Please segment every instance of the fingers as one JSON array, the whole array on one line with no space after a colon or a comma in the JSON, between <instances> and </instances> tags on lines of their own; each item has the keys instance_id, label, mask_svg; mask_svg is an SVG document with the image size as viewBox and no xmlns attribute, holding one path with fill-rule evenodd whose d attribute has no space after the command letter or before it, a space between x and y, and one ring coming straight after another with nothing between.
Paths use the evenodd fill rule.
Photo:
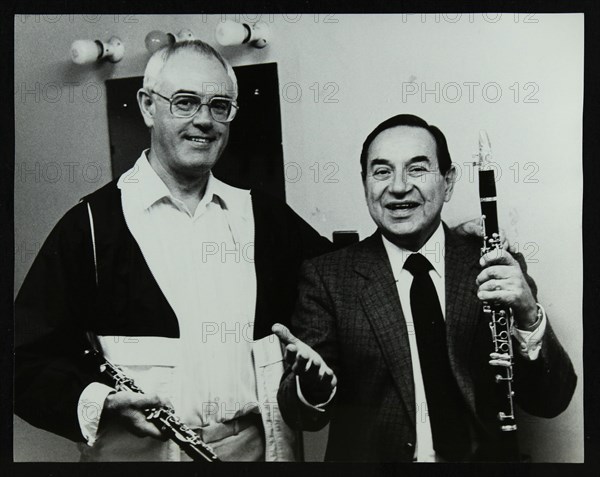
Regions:
<instances>
[{"instance_id":1,"label":"fingers","mask_svg":"<svg viewBox=\"0 0 600 477\"><path fill-rule=\"evenodd\" d=\"M499 303L510 306L516 302L519 295L519 291L520 289L516 280L509 278L510 279L499 280L491 279L480 285L477 294L478 299L482 301L486 301L494 303Z\"/></svg>"},{"instance_id":2,"label":"fingers","mask_svg":"<svg viewBox=\"0 0 600 477\"><path fill-rule=\"evenodd\" d=\"M335 375L319 354L306 345L301 347L290 343L286 348L284 360L290 365L293 372L297 375L305 382L309 384L315 384L329 386L332 382L337 383Z\"/></svg>"},{"instance_id":3,"label":"fingers","mask_svg":"<svg viewBox=\"0 0 600 477\"><path fill-rule=\"evenodd\" d=\"M166 406L167 407L173 407L172 403L166 398L158 395L154 393L150 394L136 394L137 398L132 403L132 405L141 410Z\"/></svg>"},{"instance_id":4,"label":"fingers","mask_svg":"<svg viewBox=\"0 0 600 477\"><path fill-rule=\"evenodd\" d=\"M479 217L469 220L457 225L454 229L458 234L465 236L471 235L472 236L483 238L483 229L481 219L482 218ZM513 252L516 252L514 245L512 245L507 237L507 235L503 229L500 229L501 244L503 249Z\"/></svg>"},{"instance_id":5,"label":"fingers","mask_svg":"<svg viewBox=\"0 0 600 477\"><path fill-rule=\"evenodd\" d=\"M156 394L146 394L136 393L129 391L119 391L108 396L105 403L106 414L102 413L102 419L113 419L118 421L133 434L142 437L150 436L155 438L162 439L163 435L155 425L147 420L147 410L165 406L173 407L169 400Z\"/></svg>"},{"instance_id":6,"label":"fingers","mask_svg":"<svg viewBox=\"0 0 600 477\"><path fill-rule=\"evenodd\" d=\"M510 355L507 353L491 353L490 356L491 360L490 358L489 364L493 366L505 367L509 367L511 366L511 362Z\"/></svg>"},{"instance_id":7,"label":"fingers","mask_svg":"<svg viewBox=\"0 0 600 477\"><path fill-rule=\"evenodd\" d=\"M157 425L149 421L144 413L140 412L133 416L132 415L131 425L129 429L132 433L140 437L145 437L147 436L163 440L164 436L157 426Z\"/></svg>"},{"instance_id":8,"label":"fingers","mask_svg":"<svg viewBox=\"0 0 600 477\"><path fill-rule=\"evenodd\" d=\"M276 323L272 326L271 331L280 339L282 343L287 344L293 344L299 341L291 332L288 327L280 323Z\"/></svg>"},{"instance_id":9,"label":"fingers","mask_svg":"<svg viewBox=\"0 0 600 477\"><path fill-rule=\"evenodd\" d=\"M478 291L494 291L498 290L505 289L504 283L502 283L506 280L493 279L489 279L489 280L483 282L479 287Z\"/></svg>"},{"instance_id":10,"label":"fingers","mask_svg":"<svg viewBox=\"0 0 600 477\"><path fill-rule=\"evenodd\" d=\"M302 381L319 387L328 389L330 388L335 376L332 370L325 364L323 360L318 357L313 357L315 358L303 359L298 360L296 369L294 372L300 377Z\"/></svg>"},{"instance_id":11,"label":"fingers","mask_svg":"<svg viewBox=\"0 0 600 477\"><path fill-rule=\"evenodd\" d=\"M284 356L285 361L292 366L292 369L297 375L307 371L313 361L320 363L322 358L311 348L293 335L287 327L279 323L277 323L272 326L271 330L277 335L282 342L286 344Z\"/></svg>"},{"instance_id":12,"label":"fingers","mask_svg":"<svg viewBox=\"0 0 600 477\"><path fill-rule=\"evenodd\" d=\"M490 360L489 363L490 365L500 367L510 367L511 365L510 361L498 360Z\"/></svg>"},{"instance_id":13,"label":"fingers","mask_svg":"<svg viewBox=\"0 0 600 477\"><path fill-rule=\"evenodd\" d=\"M303 374L306 370L309 364L310 356L304 349L303 351L299 350L298 346L294 344L288 344L285 349L284 360L292 367L292 371L297 374Z\"/></svg>"},{"instance_id":14,"label":"fingers","mask_svg":"<svg viewBox=\"0 0 600 477\"><path fill-rule=\"evenodd\" d=\"M515 246L511 243L510 242L508 238L504 233L502 229L501 228L500 234L501 232L501 245L502 249L511 252L515 254L516 250Z\"/></svg>"},{"instance_id":15,"label":"fingers","mask_svg":"<svg viewBox=\"0 0 600 477\"><path fill-rule=\"evenodd\" d=\"M333 372L330 368L326 368L321 378L322 385L332 389L337 385L337 378Z\"/></svg>"},{"instance_id":16,"label":"fingers","mask_svg":"<svg viewBox=\"0 0 600 477\"><path fill-rule=\"evenodd\" d=\"M313 376L319 373L320 367L324 365L322 358L315 352L308 347L301 349L294 345L288 345L286 348L286 352L285 359L291 366L294 373L300 376L306 375Z\"/></svg>"},{"instance_id":17,"label":"fingers","mask_svg":"<svg viewBox=\"0 0 600 477\"><path fill-rule=\"evenodd\" d=\"M486 259L491 262L493 261L497 263L489 266L481 271L475 280L478 287L477 295L480 300L514 307L517 320L521 318L529 320L530 311L535 307L535 300L518 264L508 253L503 251L502 255L498 255L492 259ZM497 264L503 261L506 264Z\"/></svg>"},{"instance_id":18,"label":"fingers","mask_svg":"<svg viewBox=\"0 0 600 477\"><path fill-rule=\"evenodd\" d=\"M485 254L480 258L480 265L483 267L488 267L492 265L513 265L517 263L515 259L505 250L499 248L491 250Z\"/></svg>"},{"instance_id":19,"label":"fingers","mask_svg":"<svg viewBox=\"0 0 600 477\"><path fill-rule=\"evenodd\" d=\"M297 351L298 351L296 346L292 344L288 344L285 349L284 355L284 359L287 364L292 365L294 364L297 358Z\"/></svg>"},{"instance_id":20,"label":"fingers","mask_svg":"<svg viewBox=\"0 0 600 477\"><path fill-rule=\"evenodd\" d=\"M310 369L307 374L299 377L301 387L305 397L308 401L314 404L325 403L330 399L333 391L337 385L337 378L331 369L325 366L322 366L317 373L312 372L312 374ZM314 366L311 370L317 370Z\"/></svg>"},{"instance_id":21,"label":"fingers","mask_svg":"<svg viewBox=\"0 0 600 477\"><path fill-rule=\"evenodd\" d=\"M312 364L312 360L307 356L300 353L297 353L295 362L292 365L292 370L295 374L300 375L308 374L307 373L310 368Z\"/></svg>"},{"instance_id":22,"label":"fingers","mask_svg":"<svg viewBox=\"0 0 600 477\"><path fill-rule=\"evenodd\" d=\"M519 291L522 285L521 281L519 277L507 274L502 278L491 278L490 276L486 276L483 280L476 280L479 284L478 291L512 291L516 293Z\"/></svg>"},{"instance_id":23,"label":"fingers","mask_svg":"<svg viewBox=\"0 0 600 477\"><path fill-rule=\"evenodd\" d=\"M493 285L488 285L488 289L505 287L509 284L501 280L521 279L522 275L521 269L515 260L508 252L498 249L488 252L480 258L480 263L484 268L476 278L476 283L479 286L492 280L500 280L500 282L494 282Z\"/></svg>"},{"instance_id":24,"label":"fingers","mask_svg":"<svg viewBox=\"0 0 600 477\"><path fill-rule=\"evenodd\" d=\"M515 300L515 296L514 292L500 289L500 290L487 291L483 290L478 291L477 296L479 300L488 302L497 303L510 306Z\"/></svg>"},{"instance_id":25,"label":"fingers","mask_svg":"<svg viewBox=\"0 0 600 477\"><path fill-rule=\"evenodd\" d=\"M480 272L476 279L476 282L479 286L491 280L504 280L512 278L516 274L510 267L504 266L495 265L485 269Z\"/></svg>"},{"instance_id":26,"label":"fingers","mask_svg":"<svg viewBox=\"0 0 600 477\"><path fill-rule=\"evenodd\" d=\"M307 391L307 395L315 398L315 402L321 402L322 399L326 400L333 389L337 384L337 379L332 369L328 366L320 355L309 346L293 335L286 326L276 323L271 329L285 345L284 360L291 368L291 370L300 380L302 388Z\"/></svg>"},{"instance_id":27,"label":"fingers","mask_svg":"<svg viewBox=\"0 0 600 477\"><path fill-rule=\"evenodd\" d=\"M475 218L468 221L462 223L456 226L455 230L461 235L472 235L478 237L483 237L483 231L481 223L481 218Z\"/></svg>"},{"instance_id":28,"label":"fingers","mask_svg":"<svg viewBox=\"0 0 600 477\"><path fill-rule=\"evenodd\" d=\"M314 360L309 359L298 363L298 369L297 374L300 380L300 384L307 399L313 403L322 403L328 400L333 390L337 384L337 379L333 371L320 359L315 358Z\"/></svg>"}]
</instances>

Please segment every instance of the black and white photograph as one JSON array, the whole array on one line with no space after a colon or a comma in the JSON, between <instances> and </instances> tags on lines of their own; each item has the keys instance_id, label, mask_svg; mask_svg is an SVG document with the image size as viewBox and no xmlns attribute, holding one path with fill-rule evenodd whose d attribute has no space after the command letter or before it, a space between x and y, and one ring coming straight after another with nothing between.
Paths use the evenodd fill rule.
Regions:
<instances>
[{"instance_id":1,"label":"black and white photograph","mask_svg":"<svg viewBox=\"0 0 600 477\"><path fill-rule=\"evenodd\" d=\"M14 463L203 462L512 463L584 463L584 450L583 197L584 13L479 12L475 13L205 13L25 13L14 15L14 372L3 369L4 381L13 380L13 459Z\"/></svg>"}]
</instances>

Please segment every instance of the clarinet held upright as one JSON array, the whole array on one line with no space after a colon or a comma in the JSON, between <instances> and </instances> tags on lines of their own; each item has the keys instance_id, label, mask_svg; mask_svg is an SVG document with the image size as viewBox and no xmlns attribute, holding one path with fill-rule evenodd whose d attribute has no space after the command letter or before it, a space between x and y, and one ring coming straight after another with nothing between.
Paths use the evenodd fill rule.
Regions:
<instances>
[{"instance_id":1,"label":"clarinet held upright","mask_svg":"<svg viewBox=\"0 0 600 477\"><path fill-rule=\"evenodd\" d=\"M494 352L500 354L506 366L499 366L495 379L501 393L504 397L500 400L501 406L497 415L501 431L508 432L513 432L517 429L514 412L513 369L513 361L514 357L511 336L514 321L512 309L484 302L483 311L488 319L493 341ZM503 248L499 230L496 199L495 174L491 164L492 157L490 139L485 131L480 131L479 140L479 188L482 214L483 236L483 246L481 250L482 255L491 251Z\"/></svg>"}]
</instances>

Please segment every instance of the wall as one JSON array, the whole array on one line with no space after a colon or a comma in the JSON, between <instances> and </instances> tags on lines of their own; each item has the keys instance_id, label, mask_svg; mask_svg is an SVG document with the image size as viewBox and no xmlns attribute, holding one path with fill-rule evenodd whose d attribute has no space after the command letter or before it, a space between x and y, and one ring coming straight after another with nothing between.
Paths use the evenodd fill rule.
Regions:
<instances>
[{"instance_id":1,"label":"wall","mask_svg":"<svg viewBox=\"0 0 600 477\"><path fill-rule=\"evenodd\" d=\"M479 129L486 129L492 141L495 161L500 165L498 190L501 224L529 262L530 272L540 287L539 299L545 306L556 332L569 353L580 378L575 396L568 410L556 419L545 421L527 416L520 419L522 446L537 461L579 462L583 461L582 283L581 214L582 182L581 152L583 76L583 15L369 15L263 15L273 31L273 41L266 49L218 48L235 65L277 61L280 80L287 197L291 206L325 236L336 230L358 230L362 239L375 230L364 204L357 160L362 142L375 124L398 112L412 112L439 126L446 134L454 161L462 171L454 197L444 210L445 221L453 224L478 215L477 187L471 171ZM221 16L90 15L86 16L15 16L15 291L20 286L37 250L55 222L81 197L111 180L104 79L141 75L147 56L143 37L152 29L176 32L188 27L200 38L214 45L213 32ZM15 422L15 460L69 460L77 457L73 444L32 428L17 418ZM68 61L69 43L78 38L105 39L117 34L126 45L126 56L120 63L79 67ZM310 458L317 459L323 454L323 434L309 437Z\"/></svg>"}]
</instances>

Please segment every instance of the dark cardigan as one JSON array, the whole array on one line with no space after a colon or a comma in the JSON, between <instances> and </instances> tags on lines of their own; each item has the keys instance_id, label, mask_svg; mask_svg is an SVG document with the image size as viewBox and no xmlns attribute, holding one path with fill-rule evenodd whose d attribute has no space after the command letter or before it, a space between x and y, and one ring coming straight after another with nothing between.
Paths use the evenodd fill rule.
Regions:
<instances>
[{"instance_id":1,"label":"dark cardigan","mask_svg":"<svg viewBox=\"0 0 600 477\"><path fill-rule=\"evenodd\" d=\"M65 214L49 235L26 277L15 302L16 343L15 366L15 412L31 424L76 441L83 441L77 417L77 402L82 391L90 382L103 380L97 370L84 359L84 350L88 348L84 333L89 330L101 335L179 337L179 325L174 313L148 267L137 243L127 228L122 211L120 191L114 180L88 196ZM251 191L255 224L255 268L257 279L257 296L253 338L258 339L271 333L270 326L276 322L288 324L296 299L298 272L302 261L332 250L331 242L322 237L285 204L261 192ZM97 261L98 281L96 286L93 249L86 202L90 204L93 214Z\"/></svg>"}]
</instances>

